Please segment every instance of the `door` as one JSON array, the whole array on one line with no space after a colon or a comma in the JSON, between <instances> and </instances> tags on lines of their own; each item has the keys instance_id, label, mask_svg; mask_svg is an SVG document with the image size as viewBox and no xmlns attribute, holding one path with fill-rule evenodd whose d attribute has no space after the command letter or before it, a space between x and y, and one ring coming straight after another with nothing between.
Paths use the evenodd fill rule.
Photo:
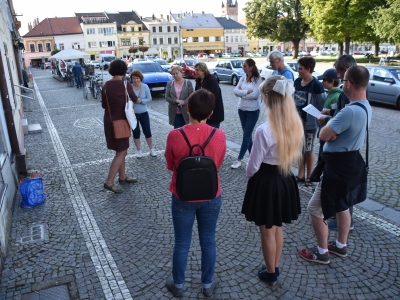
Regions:
<instances>
[{"instance_id":1,"label":"door","mask_svg":"<svg viewBox=\"0 0 400 300\"><path fill-rule=\"evenodd\" d=\"M394 78L391 73L387 70L382 68L375 68L373 71L373 76L369 83L368 88L368 98L374 101L395 105L396 101L396 82Z\"/></svg>"}]
</instances>

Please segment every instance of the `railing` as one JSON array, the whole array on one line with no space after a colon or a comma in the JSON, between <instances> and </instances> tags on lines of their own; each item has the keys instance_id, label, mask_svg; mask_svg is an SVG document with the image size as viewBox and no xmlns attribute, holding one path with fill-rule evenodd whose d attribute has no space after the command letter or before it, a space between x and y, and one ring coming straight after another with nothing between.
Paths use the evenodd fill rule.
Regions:
<instances>
[{"instance_id":1,"label":"railing","mask_svg":"<svg viewBox=\"0 0 400 300\"><path fill-rule=\"evenodd\" d=\"M15 84L14 85L14 86L22 88L22 89L31 91L33 93L33 97L34 98L30 97L16 93L15 94L15 95L19 95L18 96L34 100L36 100L35 97L34 89L28 88L27 87Z\"/></svg>"}]
</instances>

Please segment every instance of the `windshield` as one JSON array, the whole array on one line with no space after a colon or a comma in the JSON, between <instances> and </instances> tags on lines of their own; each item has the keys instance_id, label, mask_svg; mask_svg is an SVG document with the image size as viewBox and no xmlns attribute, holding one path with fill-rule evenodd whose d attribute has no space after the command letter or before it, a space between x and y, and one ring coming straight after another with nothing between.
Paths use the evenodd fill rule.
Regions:
<instances>
[{"instance_id":1,"label":"windshield","mask_svg":"<svg viewBox=\"0 0 400 300\"><path fill-rule=\"evenodd\" d=\"M132 64L132 69L136 69L141 71L143 73L160 72L164 72L160 65L156 63L135 63L137 64Z\"/></svg>"},{"instance_id":2,"label":"windshield","mask_svg":"<svg viewBox=\"0 0 400 300\"><path fill-rule=\"evenodd\" d=\"M107 57L103 57L104 62L110 62L116 58L112 56L105 56Z\"/></svg>"},{"instance_id":3,"label":"windshield","mask_svg":"<svg viewBox=\"0 0 400 300\"><path fill-rule=\"evenodd\" d=\"M390 69L390 71L394 76L396 79L400 80L400 69Z\"/></svg>"},{"instance_id":4,"label":"windshield","mask_svg":"<svg viewBox=\"0 0 400 300\"><path fill-rule=\"evenodd\" d=\"M242 60L231 60L232 67L236 69L242 68L243 66L244 61Z\"/></svg>"},{"instance_id":5,"label":"windshield","mask_svg":"<svg viewBox=\"0 0 400 300\"><path fill-rule=\"evenodd\" d=\"M162 60L157 60L155 61L161 65L170 65L166 62L168 61Z\"/></svg>"},{"instance_id":6,"label":"windshield","mask_svg":"<svg viewBox=\"0 0 400 300\"><path fill-rule=\"evenodd\" d=\"M186 65L189 66L195 66L197 63L197 61L195 60L185 60Z\"/></svg>"},{"instance_id":7,"label":"windshield","mask_svg":"<svg viewBox=\"0 0 400 300\"><path fill-rule=\"evenodd\" d=\"M287 63L293 71L297 72L298 70L298 66L297 62L289 62Z\"/></svg>"}]
</instances>

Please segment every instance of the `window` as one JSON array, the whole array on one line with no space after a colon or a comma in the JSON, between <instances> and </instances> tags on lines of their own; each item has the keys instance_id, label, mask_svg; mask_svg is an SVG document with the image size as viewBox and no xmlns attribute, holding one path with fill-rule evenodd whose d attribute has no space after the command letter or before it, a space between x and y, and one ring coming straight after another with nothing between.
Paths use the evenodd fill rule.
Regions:
<instances>
[{"instance_id":1,"label":"window","mask_svg":"<svg viewBox=\"0 0 400 300\"><path fill-rule=\"evenodd\" d=\"M171 32L171 27L169 26L167 26L167 32Z\"/></svg>"},{"instance_id":2,"label":"window","mask_svg":"<svg viewBox=\"0 0 400 300\"><path fill-rule=\"evenodd\" d=\"M172 43L172 39L170 38L168 38L168 44L171 44Z\"/></svg>"},{"instance_id":3,"label":"window","mask_svg":"<svg viewBox=\"0 0 400 300\"><path fill-rule=\"evenodd\" d=\"M38 52L43 52L43 45L42 44L38 44Z\"/></svg>"},{"instance_id":4,"label":"window","mask_svg":"<svg viewBox=\"0 0 400 300\"><path fill-rule=\"evenodd\" d=\"M106 29L105 34L106 35L113 35L114 31L114 28L110 27L108 28L104 28Z\"/></svg>"},{"instance_id":5,"label":"window","mask_svg":"<svg viewBox=\"0 0 400 300\"><path fill-rule=\"evenodd\" d=\"M35 52L35 45L34 44L30 44L30 52ZM60 45L61 47L61 44Z\"/></svg>"},{"instance_id":6,"label":"window","mask_svg":"<svg viewBox=\"0 0 400 300\"><path fill-rule=\"evenodd\" d=\"M89 42L88 44L88 48L93 48L97 47L96 42Z\"/></svg>"},{"instance_id":7,"label":"window","mask_svg":"<svg viewBox=\"0 0 400 300\"><path fill-rule=\"evenodd\" d=\"M132 40L128 39L126 41L126 46L130 46L131 45L131 41Z\"/></svg>"},{"instance_id":8,"label":"window","mask_svg":"<svg viewBox=\"0 0 400 300\"><path fill-rule=\"evenodd\" d=\"M221 37L220 36L216 36L215 39L215 41L219 41L217 42L221 41Z\"/></svg>"},{"instance_id":9,"label":"window","mask_svg":"<svg viewBox=\"0 0 400 300\"><path fill-rule=\"evenodd\" d=\"M233 42L233 36L231 36L231 40L230 40L232 44Z\"/></svg>"},{"instance_id":10,"label":"window","mask_svg":"<svg viewBox=\"0 0 400 300\"><path fill-rule=\"evenodd\" d=\"M178 44L178 38L176 36L174 39L174 44Z\"/></svg>"},{"instance_id":11,"label":"window","mask_svg":"<svg viewBox=\"0 0 400 300\"><path fill-rule=\"evenodd\" d=\"M140 27L138 27L138 31L142 31L142 28Z\"/></svg>"},{"instance_id":12,"label":"window","mask_svg":"<svg viewBox=\"0 0 400 300\"><path fill-rule=\"evenodd\" d=\"M100 41L99 43L99 47L108 47L108 42L106 41Z\"/></svg>"},{"instance_id":13,"label":"window","mask_svg":"<svg viewBox=\"0 0 400 300\"><path fill-rule=\"evenodd\" d=\"M125 40L126 39L121 39L121 46L125 46L126 45Z\"/></svg>"},{"instance_id":14,"label":"window","mask_svg":"<svg viewBox=\"0 0 400 300\"><path fill-rule=\"evenodd\" d=\"M157 45L157 38L153 38L153 45Z\"/></svg>"},{"instance_id":15,"label":"window","mask_svg":"<svg viewBox=\"0 0 400 300\"><path fill-rule=\"evenodd\" d=\"M174 32L177 32L177 26L174 26Z\"/></svg>"},{"instance_id":16,"label":"window","mask_svg":"<svg viewBox=\"0 0 400 300\"><path fill-rule=\"evenodd\" d=\"M152 30L155 34L156 30L156 27L154 26L153 25Z\"/></svg>"},{"instance_id":17,"label":"window","mask_svg":"<svg viewBox=\"0 0 400 300\"><path fill-rule=\"evenodd\" d=\"M199 40L199 38L197 37L193 37L193 42L198 42Z\"/></svg>"},{"instance_id":18,"label":"window","mask_svg":"<svg viewBox=\"0 0 400 300\"><path fill-rule=\"evenodd\" d=\"M226 37L226 43L230 42L229 41L229 37L227 35Z\"/></svg>"},{"instance_id":19,"label":"window","mask_svg":"<svg viewBox=\"0 0 400 300\"><path fill-rule=\"evenodd\" d=\"M46 51L51 51L51 48L50 43L46 43Z\"/></svg>"},{"instance_id":20,"label":"window","mask_svg":"<svg viewBox=\"0 0 400 300\"><path fill-rule=\"evenodd\" d=\"M162 26L159 26L159 32L162 32Z\"/></svg>"},{"instance_id":21,"label":"window","mask_svg":"<svg viewBox=\"0 0 400 300\"><path fill-rule=\"evenodd\" d=\"M59 50L64 50L64 44L59 44Z\"/></svg>"},{"instance_id":22,"label":"window","mask_svg":"<svg viewBox=\"0 0 400 300\"><path fill-rule=\"evenodd\" d=\"M238 36L235 36L235 42L238 42Z\"/></svg>"},{"instance_id":23,"label":"window","mask_svg":"<svg viewBox=\"0 0 400 300\"><path fill-rule=\"evenodd\" d=\"M107 41L107 46L110 47L115 46L115 41Z\"/></svg>"},{"instance_id":24,"label":"window","mask_svg":"<svg viewBox=\"0 0 400 300\"><path fill-rule=\"evenodd\" d=\"M160 40L160 45L164 44L163 43L163 38L158 39Z\"/></svg>"},{"instance_id":25,"label":"window","mask_svg":"<svg viewBox=\"0 0 400 300\"><path fill-rule=\"evenodd\" d=\"M244 41L243 40L243 36L240 36L240 42Z\"/></svg>"},{"instance_id":26,"label":"window","mask_svg":"<svg viewBox=\"0 0 400 300\"><path fill-rule=\"evenodd\" d=\"M98 28L98 34L104 34L104 28Z\"/></svg>"},{"instance_id":27,"label":"window","mask_svg":"<svg viewBox=\"0 0 400 300\"><path fill-rule=\"evenodd\" d=\"M205 42L209 42L209 37L204 37L203 40Z\"/></svg>"},{"instance_id":28,"label":"window","mask_svg":"<svg viewBox=\"0 0 400 300\"><path fill-rule=\"evenodd\" d=\"M95 34L95 28L87 28L87 34Z\"/></svg>"}]
</instances>

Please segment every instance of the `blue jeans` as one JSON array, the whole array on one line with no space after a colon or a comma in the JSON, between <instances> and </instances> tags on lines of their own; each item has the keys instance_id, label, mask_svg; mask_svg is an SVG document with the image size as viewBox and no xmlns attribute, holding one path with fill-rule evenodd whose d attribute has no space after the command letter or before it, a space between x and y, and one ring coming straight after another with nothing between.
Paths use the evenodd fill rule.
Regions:
<instances>
[{"instance_id":1,"label":"blue jeans","mask_svg":"<svg viewBox=\"0 0 400 300\"><path fill-rule=\"evenodd\" d=\"M186 125L186 123L182 114L176 114L174 122L174 129L182 127L185 125Z\"/></svg>"},{"instance_id":2,"label":"blue jeans","mask_svg":"<svg viewBox=\"0 0 400 300\"><path fill-rule=\"evenodd\" d=\"M260 110L252 111L245 111L238 109L238 112L243 131L243 137L241 146L238 158L238 160L242 160L243 159L246 152L248 149L249 154L250 154L253 144L252 138L252 134L259 117Z\"/></svg>"},{"instance_id":3,"label":"blue jeans","mask_svg":"<svg viewBox=\"0 0 400 300\"><path fill-rule=\"evenodd\" d=\"M191 202L181 201L172 194L172 202L171 207L175 238L173 254L172 273L174 281L176 285L182 285L185 280L185 273L192 236L192 230L195 218L197 219L199 239L201 248L201 268L202 272L201 283L207 287L211 285L214 273L216 258L216 243L215 239L216 227L222 201L221 195L207 202Z\"/></svg>"},{"instance_id":4,"label":"blue jeans","mask_svg":"<svg viewBox=\"0 0 400 300\"><path fill-rule=\"evenodd\" d=\"M148 138L152 137L151 131L150 128L150 121L148 112L146 112L142 113L136 114L137 121L137 125L135 129L133 131L133 135L134 139L139 139L141 131L140 132L139 122L141 126L144 134L146 138Z\"/></svg>"},{"instance_id":5,"label":"blue jeans","mask_svg":"<svg viewBox=\"0 0 400 300\"><path fill-rule=\"evenodd\" d=\"M82 87L82 76L74 76L76 84L78 88L81 87Z\"/></svg>"}]
</instances>

